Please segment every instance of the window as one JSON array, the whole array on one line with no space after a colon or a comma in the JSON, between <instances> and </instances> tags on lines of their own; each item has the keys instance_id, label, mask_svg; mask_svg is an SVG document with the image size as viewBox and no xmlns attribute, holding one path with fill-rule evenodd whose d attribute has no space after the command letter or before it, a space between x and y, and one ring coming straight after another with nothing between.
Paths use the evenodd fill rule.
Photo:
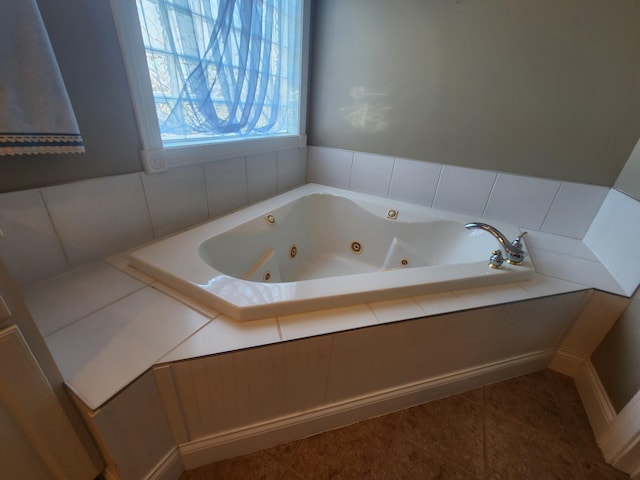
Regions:
<instances>
[{"instance_id":1,"label":"window","mask_svg":"<svg viewBox=\"0 0 640 480\"><path fill-rule=\"evenodd\" d=\"M304 134L305 85L302 81L306 60L303 22L304 0L134 0L111 0L127 70L143 145L142 157L147 172L160 171L172 166L198 163L219 158L304 145L306 141Z\"/></svg>"}]
</instances>

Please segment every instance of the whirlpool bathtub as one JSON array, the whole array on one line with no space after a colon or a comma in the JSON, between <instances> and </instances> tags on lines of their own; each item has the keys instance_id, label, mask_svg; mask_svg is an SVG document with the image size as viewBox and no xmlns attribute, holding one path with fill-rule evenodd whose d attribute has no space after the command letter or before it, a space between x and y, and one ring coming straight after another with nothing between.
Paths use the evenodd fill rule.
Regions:
<instances>
[{"instance_id":1,"label":"whirlpool bathtub","mask_svg":"<svg viewBox=\"0 0 640 480\"><path fill-rule=\"evenodd\" d=\"M528 280L535 272L529 259L518 265L505 264L499 269L489 268L488 259L500 245L492 235L482 230L466 230L464 224L478 219L397 201L313 184L309 184L136 250L128 255L132 266L236 320L247 320L362 303L395 299L437 292ZM514 226L491 222L511 240L521 232Z\"/></svg>"}]
</instances>

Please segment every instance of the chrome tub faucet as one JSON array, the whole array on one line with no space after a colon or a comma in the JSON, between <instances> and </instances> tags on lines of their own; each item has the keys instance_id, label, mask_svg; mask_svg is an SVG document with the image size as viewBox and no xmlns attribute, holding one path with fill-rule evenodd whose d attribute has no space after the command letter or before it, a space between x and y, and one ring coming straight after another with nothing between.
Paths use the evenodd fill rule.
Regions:
<instances>
[{"instance_id":1,"label":"chrome tub faucet","mask_svg":"<svg viewBox=\"0 0 640 480\"><path fill-rule=\"evenodd\" d=\"M523 248L522 239L528 232L524 232L518 236L511 242L497 229L494 227L485 223L475 222L465 224L465 228L470 229L481 229L486 231L494 236L502 246L505 252L506 261L511 264L519 264L523 262L526 254Z\"/></svg>"}]
</instances>

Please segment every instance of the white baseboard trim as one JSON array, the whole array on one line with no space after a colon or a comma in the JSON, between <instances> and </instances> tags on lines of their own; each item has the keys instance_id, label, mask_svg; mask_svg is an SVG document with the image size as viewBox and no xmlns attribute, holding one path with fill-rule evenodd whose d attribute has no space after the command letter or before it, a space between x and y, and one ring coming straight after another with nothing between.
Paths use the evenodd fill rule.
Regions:
<instances>
[{"instance_id":1,"label":"white baseboard trim","mask_svg":"<svg viewBox=\"0 0 640 480\"><path fill-rule=\"evenodd\" d=\"M574 379L597 442L607 463L630 475L633 480L640 480L640 392L636 394L620 413L616 412L596 371L591 361L585 361L575 374Z\"/></svg>"},{"instance_id":2,"label":"white baseboard trim","mask_svg":"<svg viewBox=\"0 0 640 480\"><path fill-rule=\"evenodd\" d=\"M640 392L638 392L618 414L610 424L608 429L602 434L598 440L603 452L605 459L619 469L628 473L634 478L640 477Z\"/></svg>"},{"instance_id":3,"label":"white baseboard trim","mask_svg":"<svg viewBox=\"0 0 640 480\"><path fill-rule=\"evenodd\" d=\"M596 438L600 444L599 440L607 429L616 416L615 410L611 403L609 398L591 361L586 361L578 371L574 377L575 383Z\"/></svg>"},{"instance_id":4,"label":"white baseboard trim","mask_svg":"<svg viewBox=\"0 0 640 480\"><path fill-rule=\"evenodd\" d=\"M104 470L102 473L104 480L121 480L121 478L119 475L112 466L108 465L106 465Z\"/></svg>"},{"instance_id":5,"label":"white baseboard trim","mask_svg":"<svg viewBox=\"0 0 640 480\"><path fill-rule=\"evenodd\" d=\"M586 359L572 353L559 349L556 353L549 366L550 369L573 378L575 377L586 360Z\"/></svg>"},{"instance_id":6,"label":"white baseboard trim","mask_svg":"<svg viewBox=\"0 0 640 480\"><path fill-rule=\"evenodd\" d=\"M144 480L177 480L184 471L177 446L169 451L161 461L145 476Z\"/></svg>"},{"instance_id":7,"label":"white baseboard trim","mask_svg":"<svg viewBox=\"0 0 640 480\"><path fill-rule=\"evenodd\" d=\"M184 468L188 470L213 462L253 452L374 417L444 397L546 368L555 354L555 350L544 350L450 373L413 383L394 387L381 391L374 392L301 413L297 413L228 431L222 432L178 445Z\"/></svg>"}]
</instances>

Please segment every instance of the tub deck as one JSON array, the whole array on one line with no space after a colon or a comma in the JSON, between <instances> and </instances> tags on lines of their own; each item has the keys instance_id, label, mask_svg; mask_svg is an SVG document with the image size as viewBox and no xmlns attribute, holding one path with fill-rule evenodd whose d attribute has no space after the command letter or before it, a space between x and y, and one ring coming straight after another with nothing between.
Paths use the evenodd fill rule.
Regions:
<instances>
[{"instance_id":1,"label":"tub deck","mask_svg":"<svg viewBox=\"0 0 640 480\"><path fill-rule=\"evenodd\" d=\"M131 267L126 254L110 257L101 262L85 266L47 280L25 290L25 300L68 385L89 408L97 409L153 365L227 352L348 330L532 299L595 288L621 296L626 295L616 280L581 241L539 232L530 232L526 240L537 271L531 280L484 287L448 290L437 293L422 293L395 300L376 300L347 307L331 308L323 305L315 311L297 314L268 316L251 322L237 322L217 310L202 303ZM547 262L549 258L563 260Z\"/></svg>"}]
</instances>

